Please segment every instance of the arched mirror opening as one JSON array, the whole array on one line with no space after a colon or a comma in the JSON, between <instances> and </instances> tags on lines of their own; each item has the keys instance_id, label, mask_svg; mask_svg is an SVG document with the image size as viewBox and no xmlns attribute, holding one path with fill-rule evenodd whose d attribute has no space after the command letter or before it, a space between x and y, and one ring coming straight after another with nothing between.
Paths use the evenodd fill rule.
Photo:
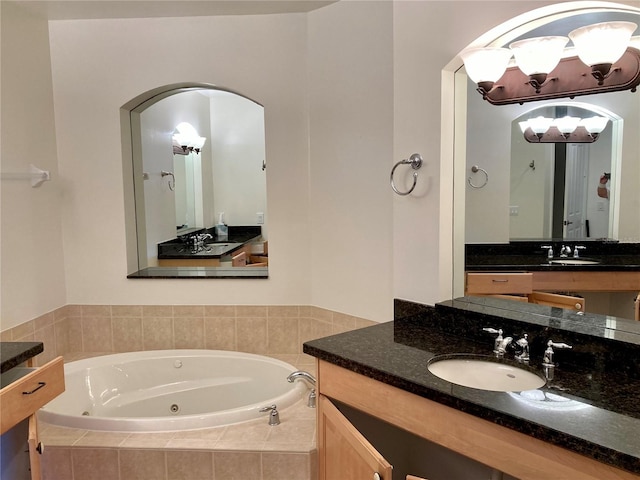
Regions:
<instances>
[{"instance_id":1,"label":"arched mirror opening","mask_svg":"<svg viewBox=\"0 0 640 480\"><path fill-rule=\"evenodd\" d=\"M625 254L637 259L640 246L640 219L637 194L640 175L640 146L636 134L640 126L640 95L636 92L624 91L493 106L476 91L478 86L468 78L463 65L454 73L454 145L453 298L469 295L466 282L468 272L474 269L469 256L488 251L504 256L502 263L508 264L508 255L526 252L544 264L547 252L542 246L551 244L558 254L562 243L586 246L585 252ZM539 19L517 26L486 46L506 47L516 40L548 35L564 35L578 27L606 21L630 21L640 25L640 9L618 5L611 7L604 5L555 14L542 13ZM638 293L634 285L625 291L578 291L569 287L563 291L586 299L586 312L634 318L634 300ZM524 121L539 117L558 119L566 116L580 118L603 117L607 120L604 129L590 140L584 132L563 136L556 128L552 131L559 137L532 133L531 124L521 125ZM521 308L514 302L509 302L514 310ZM632 40L635 47L639 29ZM524 271L520 265L515 270Z\"/></svg>"},{"instance_id":2,"label":"arched mirror opening","mask_svg":"<svg viewBox=\"0 0 640 480\"><path fill-rule=\"evenodd\" d=\"M128 229L128 236L134 235L136 240L128 239L128 247L136 249L135 255L129 254L129 278L185 278L200 277L223 278L268 278L268 268L264 108L253 100L229 90L210 86L189 86L181 85L150 92L137 99L129 110L131 143L130 168L133 178L133 195L125 200L134 205L135 229Z\"/></svg>"}]
</instances>

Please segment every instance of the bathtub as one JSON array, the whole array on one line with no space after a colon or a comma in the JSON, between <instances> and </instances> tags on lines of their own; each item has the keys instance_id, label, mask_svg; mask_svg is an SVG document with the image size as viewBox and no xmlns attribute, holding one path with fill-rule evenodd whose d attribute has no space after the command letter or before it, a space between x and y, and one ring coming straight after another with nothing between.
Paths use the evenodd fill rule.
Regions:
<instances>
[{"instance_id":1,"label":"bathtub","mask_svg":"<svg viewBox=\"0 0 640 480\"><path fill-rule=\"evenodd\" d=\"M308 389L302 382L287 383L287 376L296 370L292 365L269 357L246 353L210 350L167 350L134 352L94 357L65 364L65 392L39 410L39 419L49 424L82 429L108 431L136 431L151 432L193 430L237 423L261 417L268 422L268 413L259 412L260 408L273 404L280 410L298 401Z\"/></svg>"}]
</instances>

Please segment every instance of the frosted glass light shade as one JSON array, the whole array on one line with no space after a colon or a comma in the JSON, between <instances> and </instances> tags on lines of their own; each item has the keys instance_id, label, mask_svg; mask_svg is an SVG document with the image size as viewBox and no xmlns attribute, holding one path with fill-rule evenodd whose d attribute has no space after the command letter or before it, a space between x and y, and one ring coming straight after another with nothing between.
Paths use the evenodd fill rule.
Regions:
<instances>
[{"instance_id":1,"label":"frosted glass light shade","mask_svg":"<svg viewBox=\"0 0 640 480\"><path fill-rule=\"evenodd\" d=\"M637 28L637 24L630 22L619 21L615 22L607 22L590 25L576 29L568 34L576 49L578 56L586 65L591 66L603 64L613 64L624 54L633 33Z\"/></svg>"},{"instance_id":2,"label":"frosted glass light shade","mask_svg":"<svg viewBox=\"0 0 640 480\"><path fill-rule=\"evenodd\" d=\"M503 75L512 56L512 52L505 48L490 47L486 48L474 48L465 50L460 54L465 66L467 74L472 81L477 84L481 82L495 82Z\"/></svg>"},{"instance_id":3,"label":"frosted glass light shade","mask_svg":"<svg viewBox=\"0 0 640 480\"><path fill-rule=\"evenodd\" d=\"M566 116L564 117L558 118L553 121L553 123L560 132L561 133L567 135L575 131L579 124L582 118L576 117Z\"/></svg>"},{"instance_id":4,"label":"frosted glass light shade","mask_svg":"<svg viewBox=\"0 0 640 480\"><path fill-rule=\"evenodd\" d=\"M586 118L581 121L581 125L586 129L588 133L593 134L599 134L605 129L608 122L608 118L604 117L595 116L593 117Z\"/></svg>"},{"instance_id":5,"label":"frosted glass light shade","mask_svg":"<svg viewBox=\"0 0 640 480\"><path fill-rule=\"evenodd\" d=\"M567 37L559 36L548 36L546 37L539 37L517 41L510 44L509 46L512 51L518 66L523 73L528 76L536 74L548 74L556 67L562 57L565 47L569 40Z\"/></svg>"},{"instance_id":6,"label":"frosted glass light shade","mask_svg":"<svg viewBox=\"0 0 640 480\"><path fill-rule=\"evenodd\" d=\"M200 137L195 128L190 124L186 122L182 122L176 126L177 133L173 134L173 141L181 146L196 149L201 149L206 141L206 137Z\"/></svg>"},{"instance_id":7,"label":"frosted glass light shade","mask_svg":"<svg viewBox=\"0 0 640 480\"><path fill-rule=\"evenodd\" d=\"M536 135L541 135L545 133L552 125L553 119L541 116L539 116L528 120L528 125Z\"/></svg>"},{"instance_id":8,"label":"frosted glass light shade","mask_svg":"<svg viewBox=\"0 0 640 480\"><path fill-rule=\"evenodd\" d=\"M526 131L529 126L529 121L527 120L523 121L518 122L520 128L523 134Z\"/></svg>"}]
</instances>

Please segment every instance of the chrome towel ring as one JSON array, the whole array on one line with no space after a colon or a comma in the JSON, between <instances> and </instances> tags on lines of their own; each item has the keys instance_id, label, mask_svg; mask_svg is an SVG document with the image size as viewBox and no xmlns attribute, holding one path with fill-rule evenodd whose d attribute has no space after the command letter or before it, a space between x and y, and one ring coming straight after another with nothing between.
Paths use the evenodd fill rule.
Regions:
<instances>
[{"instance_id":1,"label":"chrome towel ring","mask_svg":"<svg viewBox=\"0 0 640 480\"><path fill-rule=\"evenodd\" d=\"M391 171L390 180L391 186L395 193L399 195L404 196L410 194L414 189L416 185L418 173L416 172L413 173L413 183L411 187L408 191L404 192L399 191L395 185L394 180L394 173L397 167L402 164L410 164L413 169L417 170L421 168L423 160L420 154L414 153L408 159L404 159L395 164Z\"/></svg>"},{"instance_id":2,"label":"chrome towel ring","mask_svg":"<svg viewBox=\"0 0 640 480\"><path fill-rule=\"evenodd\" d=\"M471 167L471 171L474 173L481 172L484 174L485 178L483 183L479 185L476 185L472 183L472 176L468 177L468 182L471 187L476 188L482 188L488 183L489 179L487 171L481 168L476 165L475 165Z\"/></svg>"}]
</instances>

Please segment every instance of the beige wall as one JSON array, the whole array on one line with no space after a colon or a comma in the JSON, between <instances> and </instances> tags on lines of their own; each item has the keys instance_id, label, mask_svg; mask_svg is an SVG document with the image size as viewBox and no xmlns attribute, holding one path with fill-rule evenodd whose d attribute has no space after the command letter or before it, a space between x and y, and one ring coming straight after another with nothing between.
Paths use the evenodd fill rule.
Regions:
<instances>
[{"instance_id":1,"label":"beige wall","mask_svg":"<svg viewBox=\"0 0 640 480\"><path fill-rule=\"evenodd\" d=\"M460 50L488 30L521 13L553 2L491 1L451 1L343 2L306 14L225 17L51 21L50 32L56 138L58 150L58 179L43 186L51 194L60 190L62 207L52 217L33 208L21 215L3 216L3 329L65 304L204 304L315 305L379 322L391 319L393 297L432 304L450 293L452 225L447 213L452 197L452 160L445 155L441 166L441 122L450 120L449 111L441 111L442 70ZM120 136L118 110L124 103L152 87L190 80L230 87L265 104L266 123L270 272L270 280L127 280ZM48 137L54 131L49 98L43 107L20 88L11 105L3 100L3 161L5 136L45 124L36 130ZM425 159L415 194L403 198L391 193L388 175L394 163L418 151ZM31 41L22 51L42 52L46 44L42 22L10 35ZM46 232L45 239L55 238L45 252L23 243L15 232L19 225ZM10 116L22 116L21 102L32 106L22 127L5 128L5 105ZM5 26L3 5L3 91L6 76L15 81L20 78L17 67L5 75ZM45 306L42 294L47 288L59 291ZM46 64L36 74L48 91ZM21 270L19 259L26 259L39 267ZM61 226L49 225L62 210ZM64 235L64 268L62 262L60 227ZM5 236L14 248L7 254Z\"/></svg>"},{"instance_id":2,"label":"beige wall","mask_svg":"<svg viewBox=\"0 0 640 480\"><path fill-rule=\"evenodd\" d=\"M65 275L61 218L62 204L67 192L63 181L59 178L56 151L56 139L47 22L24 14L10 3L0 1L1 15L1 170L3 176L28 173L31 163L41 169L50 171L53 180L33 189L29 179L4 179L1 183L1 255L0 328L4 329L36 317L66 303Z\"/></svg>"}]
</instances>

